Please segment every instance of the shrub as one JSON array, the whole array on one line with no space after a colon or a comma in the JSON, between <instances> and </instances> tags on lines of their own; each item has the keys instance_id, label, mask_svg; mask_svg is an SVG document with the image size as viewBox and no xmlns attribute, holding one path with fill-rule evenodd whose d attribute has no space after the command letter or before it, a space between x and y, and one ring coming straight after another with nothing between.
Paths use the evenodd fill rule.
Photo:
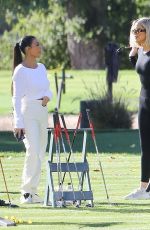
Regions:
<instances>
[{"instance_id":1,"label":"shrub","mask_svg":"<svg viewBox=\"0 0 150 230\"><path fill-rule=\"evenodd\" d=\"M91 118L96 129L103 129L122 128L131 128L131 126L132 122L131 117L124 102L120 99L116 99L112 102L106 97L99 100L92 100L86 101L87 107L88 108L90 109Z\"/></svg>"},{"instance_id":2,"label":"shrub","mask_svg":"<svg viewBox=\"0 0 150 230\"><path fill-rule=\"evenodd\" d=\"M98 87L95 89L98 91L94 91L94 89L89 89L88 93L90 99L85 101L84 102L83 109L81 109L84 115L86 114L85 109L86 111L86 108L90 109L90 114L95 128L97 129L101 129L128 128L126 129L131 128L132 122L132 118L128 110L128 106L126 102L121 98L123 97L115 98L111 101L107 95L106 91L104 91L103 95L100 95ZM87 117L85 117L85 122L87 125ZM85 90L88 90L87 86Z\"/></svg>"},{"instance_id":3,"label":"shrub","mask_svg":"<svg viewBox=\"0 0 150 230\"><path fill-rule=\"evenodd\" d=\"M61 65L69 66L69 56L67 50L67 37L65 33L65 28L64 24L65 22L65 18L63 10L57 3L54 3L54 9L48 9L48 12L46 13L42 10L29 11L25 18L23 14L17 14L15 23L11 24L13 20L13 15L7 13L6 16L8 23L10 20L9 27L10 25L10 30L4 32L0 37L0 69L12 69L12 64L13 48L16 42L23 37L28 34L34 35L39 40L42 45L43 51L41 56L40 61L45 64L47 68L55 68Z\"/></svg>"}]
</instances>

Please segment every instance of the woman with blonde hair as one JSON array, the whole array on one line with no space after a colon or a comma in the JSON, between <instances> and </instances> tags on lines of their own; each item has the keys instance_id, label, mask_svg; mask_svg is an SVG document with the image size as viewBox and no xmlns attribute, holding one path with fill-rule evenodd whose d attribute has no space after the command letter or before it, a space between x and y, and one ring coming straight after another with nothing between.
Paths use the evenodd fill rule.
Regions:
<instances>
[{"instance_id":1,"label":"woman with blonde hair","mask_svg":"<svg viewBox=\"0 0 150 230\"><path fill-rule=\"evenodd\" d=\"M46 150L47 142L47 136L48 116L47 103L51 100L52 96L52 92L49 88L49 80L47 79L47 75L45 66L41 63L37 63L37 58L39 58L41 54L41 47L36 37L32 36L26 36L17 43L15 44L14 51L14 70L12 80L13 81L12 88L13 93L12 97L14 112L14 132L18 139L24 136L26 137L23 140L26 149L26 153L23 171L22 180L21 191L22 195L20 199L21 203L39 203L43 201L37 194L37 188L39 183L41 170L41 164ZM25 56L22 59L22 53Z\"/></svg>"},{"instance_id":2,"label":"woman with blonde hair","mask_svg":"<svg viewBox=\"0 0 150 230\"><path fill-rule=\"evenodd\" d=\"M129 54L129 58L136 70L139 75L141 83L141 89L139 101L139 108L138 117L139 129L141 149L141 180L139 188L134 191L125 197L125 199L150 199L150 193L147 187L149 182L150 176L150 17L144 17L133 21L130 32L130 45L132 48Z\"/></svg>"}]
</instances>

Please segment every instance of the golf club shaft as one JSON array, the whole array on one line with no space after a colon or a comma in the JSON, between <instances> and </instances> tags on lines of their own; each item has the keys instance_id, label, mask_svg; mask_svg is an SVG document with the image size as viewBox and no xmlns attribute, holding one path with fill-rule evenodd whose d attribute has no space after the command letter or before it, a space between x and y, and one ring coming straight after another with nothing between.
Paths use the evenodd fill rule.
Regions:
<instances>
[{"instance_id":1,"label":"golf club shaft","mask_svg":"<svg viewBox=\"0 0 150 230\"><path fill-rule=\"evenodd\" d=\"M69 155L67 160L69 163L71 155L73 151L72 150L76 136L77 131L79 127L82 115L80 112L78 119L77 125L75 130L73 136L72 142L71 142L68 134L67 133L66 138L68 142L70 149ZM61 115L61 117L64 127L65 131L67 131L65 121L62 117ZM62 181L63 183L66 175L66 172L65 171L63 177Z\"/></svg>"},{"instance_id":2,"label":"golf club shaft","mask_svg":"<svg viewBox=\"0 0 150 230\"><path fill-rule=\"evenodd\" d=\"M54 74L55 80L56 92L58 95L58 82L57 73Z\"/></svg>"},{"instance_id":3,"label":"golf club shaft","mask_svg":"<svg viewBox=\"0 0 150 230\"><path fill-rule=\"evenodd\" d=\"M58 110L60 108L61 98L62 91L63 87L63 81L61 81L58 89L57 96L57 103L56 106Z\"/></svg>"},{"instance_id":4,"label":"golf club shaft","mask_svg":"<svg viewBox=\"0 0 150 230\"><path fill-rule=\"evenodd\" d=\"M59 188L61 188L62 195L61 199L63 199L63 195L62 180L62 174L61 170L60 155L60 150L59 135L59 131L58 126L56 122L56 114L53 114L54 128L54 139L56 148L56 152L57 166L58 180Z\"/></svg>"},{"instance_id":5,"label":"golf club shaft","mask_svg":"<svg viewBox=\"0 0 150 230\"><path fill-rule=\"evenodd\" d=\"M63 150L65 154L66 155L67 154L64 142L61 128L59 119L59 115L57 111L56 113L56 117L58 128L59 126L60 137L62 144ZM71 184L73 192L74 200L75 202L76 200L75 195L73 182L70 170L69 161L68 163L67 156L66 159L65 157L68 171ZM62 178L62 182L61 182L63 186L63 182L64 182Z\"/></svg>"},{"instance_id":6,"label":"golf club shaft","mask_svg":"<svg viewBox=\"0 0 150 230\"><path fill-rule=\"evenodd\" d=\"M107 199L110 204L110 202L109 197L106 185L104 174L100 158L99 154L100 156L100 154L98 150L97 144L96 141L95 133L93 124L91 120L90 121L89 111L88 109L86 110L89 123L90 129L91 127L92 137L96 151L96 152L98 159L99 164L102 176L103 181L106 194Z\"/></svg>"},{"instance_id":7,"label":"golf club shaft","mask_svg":"<svg viewBox=\"0 0 150 230\"><path fill-rule=\"evenodd\" d=\"M98 159L99 166L101 171L102 176L104 185L107 198L108 202L109 201L109 197L107 188L106 184L103 170L99 155L98 147L97 146L96 141L97 140L93 139L96 151Z\"/></svg>"},{"instance_id":8,"label":"golf club shaft","mask_svg":"<svg viewBox=\"0 0 150 230\"><path fill-rule=\"evenodd\" d=\"M0 163L3 177L6 190L9 203L11 203L11 202L8 190L7 186L4 172L1 159L0 157Z\"/></svg>"},{"instance_id":9,"label":"golf club shaft","mask_svg":"<svg viewBox=\"0 0 150 230\"><path fill-rule=\"evenodd\" d=\"M66 124L63 114L61 114L61 117L64 128L64 130L66 138L67 141L70 149L70 154L69 152L70 157L72 154L74 165L75 165L75 169L77 174L79 184L79 188L83 196L84 200L86 200L85 197L83 190L83 184L81 180L81 178L78 171L76 162L74 156L74 154L72 148L70 139L66 125ZM64 182L65 176L65 172L64 174L63 181L61 182ZM78 122L77 127L79 126L80 122ZM69 159L70 161L70 158Z\"/></svg>"}]
</instances>

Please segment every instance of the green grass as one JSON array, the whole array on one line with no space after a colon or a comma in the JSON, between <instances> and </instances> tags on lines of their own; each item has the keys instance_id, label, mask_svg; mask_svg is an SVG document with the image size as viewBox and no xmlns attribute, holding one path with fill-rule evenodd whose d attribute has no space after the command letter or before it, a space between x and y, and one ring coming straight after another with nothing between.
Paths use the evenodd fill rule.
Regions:
<instances>
[{"instance_id":1,"label":"green grass","mask_svg":"<svg viewBox=\"0 0 150 230\"><path fill-rule=\"evenodd\" d=\"M127 201L122 198L124 196L139 185L140 171L140 156L137 154L101 154L101 159L105 176L107 186L111 202L118 203L118 206L112 206L108 205L102 180L101 173L93 170L98 168L97 159L95 154L88 154L88 160L90 167L90 173L92 188L94 196L94 208L86 208L84 204L78 209L72 206L65 208L58 208L44 207L39 204L29 205L19 205L19 200L20 194L19 194L21 175L24 158L24 153L5 153L1 152L0 154L2 161L12 202L21 206L17 209L2 207L0 209L0 217L11 216L15 216L17 219L22 218L25 222L15 227L10 228L13 229L37 229L68 230L87 229L92 230L97 229L122 230L126 229L131 230L148 230L150 222L149 216L150 208L150 200L140 201ZM46 176L45 164L43 164L42 174L39 189L39 194L44 197L44 191ZM4 199L7 200L2 175L0 177L0 199ZM32 220L32 224L27 224L28 219ZM2 226L1 229L5 229ZM77 154L78 158L79 154Z\"/></svg>"},{"instance_id":2,"label":"green grass","mask_svg":"<svg viewBox=\"0 0 150 230\"><path fill-rule=\"evenodd\" d=\"M85 87L94 89L98 85L100 92L103 92L104 88L106 88L106 73L104 70L78 71L74 70L70 71L66 71L66 75L71 75L74 77L66 79L66 94L62 94L62 100L61 105L60 112L77 114L80 110L80 100L85 100L89 98L88 91ZM129 105L129 111L137 111L138 105L138 99L140 88L140 84L139 79L137 75L134 70L121 70L119 73L118 82L113 84L113 92L114 96L118 97L122 96ZM4 115L12 113L11 96L10 92L11 78L11 71L0 71L0 87L1 91L0 102L0 115ZM57 99L56 98L56 93L54 77L54 71L49 71L49 78L51 82L51 86L53 93L53 100L49 104L49 111L53 111L56 106ZM61 71L58 75L61 76ZM59 81L60 84L60 78Z\"/></svg>"}]
</instances>

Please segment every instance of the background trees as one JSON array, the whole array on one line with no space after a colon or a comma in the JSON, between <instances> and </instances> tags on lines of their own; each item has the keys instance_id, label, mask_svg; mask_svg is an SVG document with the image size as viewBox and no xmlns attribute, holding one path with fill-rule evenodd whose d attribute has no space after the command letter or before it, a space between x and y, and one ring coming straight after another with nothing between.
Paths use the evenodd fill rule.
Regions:
<instances>
[{"instance_id":1,"label":"background trees","mask_svg":"<svg viewBox=\"0 0 150 230\"><path fill-rule=\"evenodd\" d=\"M67 52L66 45L66 38L64 26L65 18L65 14L62 6L53 0L48 1L33 1L31 5L31 3L27 4L28 1L20 1L19 7L17 4L11 9L12 5L14 1L9 1L9 8L7 4L3 6L5 13L5 22L6 26L0 38L0 57L1 61L0 66L2 68L10 68L10 65L12 57L12 49L17 40L26 34L31 34L35 36L40 40L44 50L42 60L48 68L55 67L59 64L63 64L63 62L68 63L69 59ZM3 59L4 53L7 54ZM26 4L26 7L23 5Z\"/></svg>"},{"instance_id":2,"label":"background trees","mask_svg":"<svg viewBox=\"0 0 150 230\"><path fill-rule=\"evenodd\" d=\"M59 65L66 65L66 66L78 69L98 69L104 67L104 48L108 41L112 41L121 45L127 45L128 43L129 30L131 21L140 16L149 16L150 5L149 1L141 0L61 0L32 0L34 1L22 0L18 1L14 0L1 1L0 24L0 68L11 68L12 50L13 46L18 39L26 34L32 34L38 37L42 44L43 45L44 53L42 60L48 68L53 68ZM127 67L126 59L122 59L123 67Z\"/></svg>"}]
</instances>

